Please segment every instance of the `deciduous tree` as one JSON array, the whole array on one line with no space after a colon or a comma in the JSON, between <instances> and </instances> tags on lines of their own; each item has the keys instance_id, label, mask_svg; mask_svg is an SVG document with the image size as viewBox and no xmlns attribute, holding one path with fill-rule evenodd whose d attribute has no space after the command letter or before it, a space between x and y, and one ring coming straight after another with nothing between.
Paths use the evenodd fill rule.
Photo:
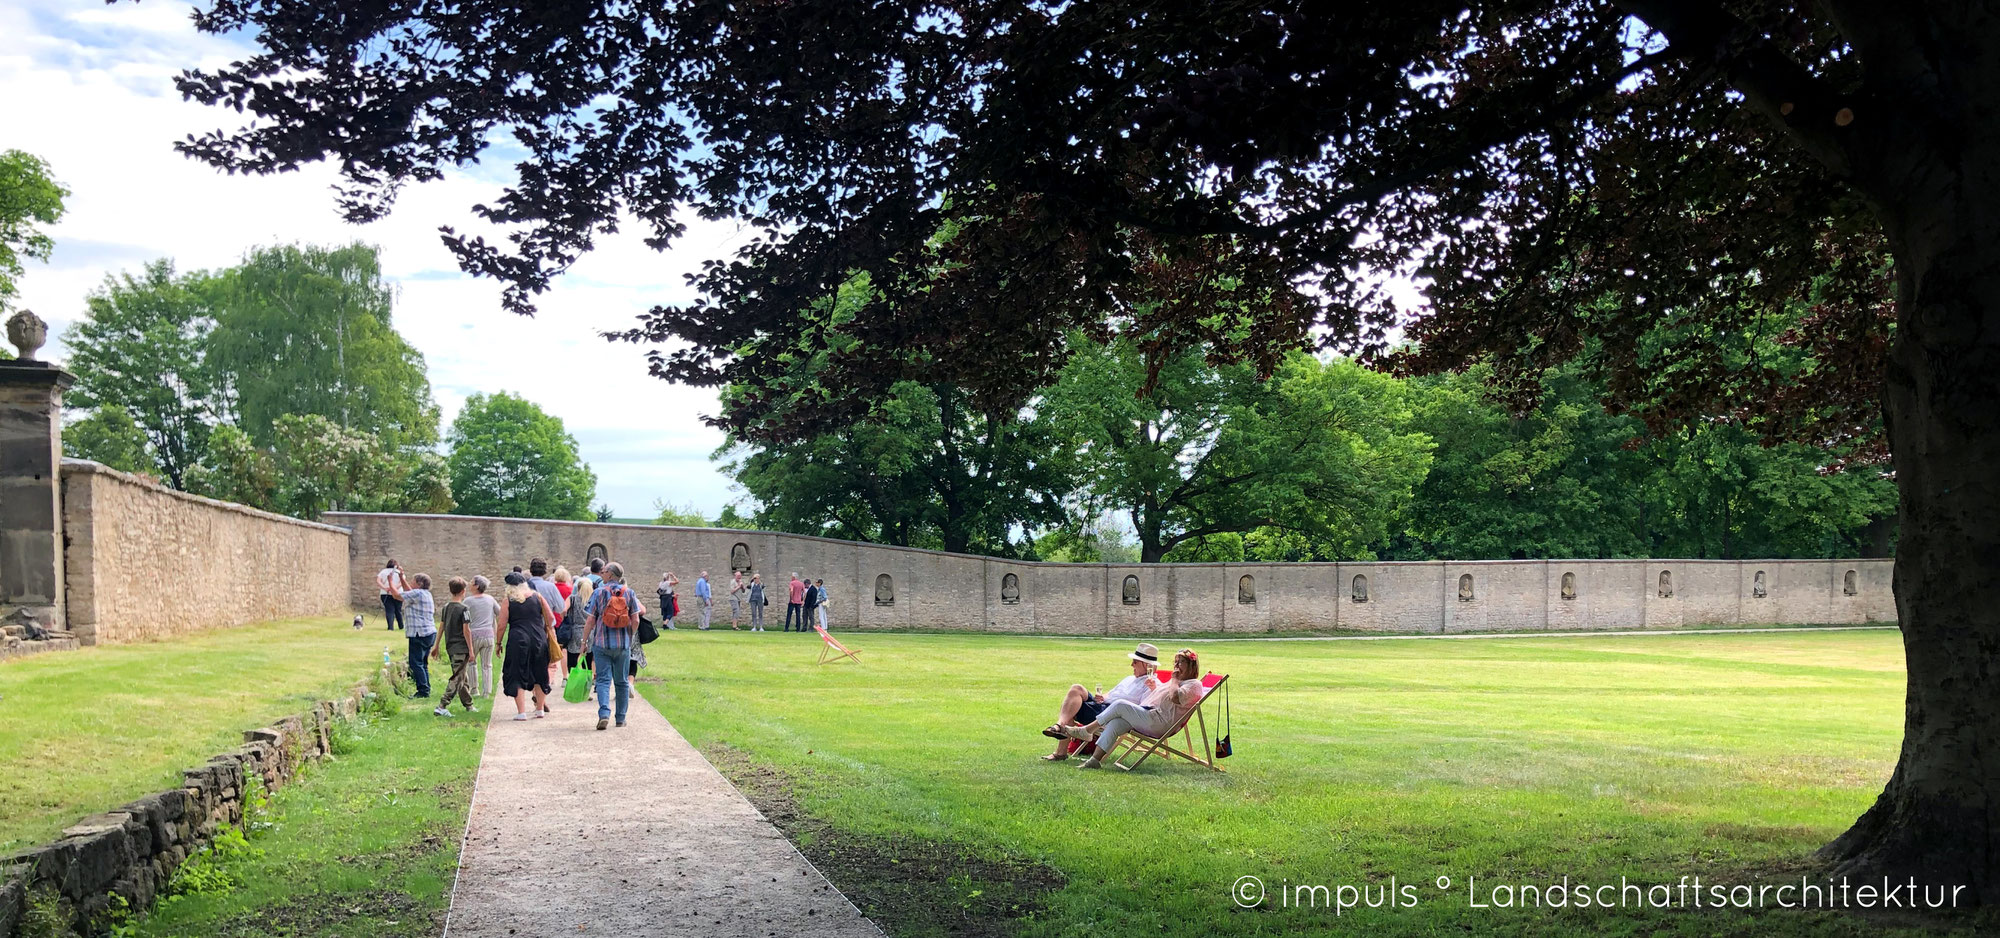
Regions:
<instances>
[{"instance_id":1,"label":"deciduous tree","mask_svg":"<svg viewBox=\"0 0 2000 938\"><path fill-rule=\"evenodd\" d=\"M215 328L208 344L213 373L227 381L237 419L261 447L275 445L275 420L287 414L319 414L341 428L378 436L390 447L427 446L436 443L438 415L421 355L392 325L393 291L383 278L378 248L357 242L332 248L291 244L258 248L218 277Z\"/></svg>"},{"instance_id":2,"label":"deciduous tree","mask_svg":"<svg viewBox=\"0 0 2000 938\"><path fill-rule=\"evenodd\" d=\"M54 180L51 168L41 158L19 150L0 151L0 311L8 310L17 294L16 282L24 273L23 259L48 260L55 243L41 228L59 221L65 209L64 199L71 193Z\"/></svg>"},{"instance_id":3,"label":"deciduous tree","mask_svg":"<svg viewBox=\"0 0 2000 938\"><path fill-rule=\"evenodd\" d=\"M78 377L65 398L65 405L86 410L106 406L123 408L144 432L154 458L168 485L185 490L187 471L200 460L222 403L205 355L207 335L212 328L212 280L204 274L178 275L169 259L149 263L139 275L124 273L109 277L86 298L86 314L66 331L63 341L69 350L68 369Z\"/></svg>"},{"instance_id":4,"label":"deciduous tree","mask_svg":"<svg viewBox=\"0 0 2000 938\"><path fill-rule=\"evenodd\" d=\"M578 455L576 440L565 430L562 420L523 398L506 392L469 396L448 433L450 486L458 514L570 520L591 520L596 477Z\"/></svg>"},{"instance_id":5,"label":"deciduous tree","mask_svg":"<svg viewBox=\"0 0 2000 938\"><path fill-rule=\"evenodd\" d=\"M147 437L123 407L100 405L79 419L66 423L62 430L63 455L92 460L121 471L150 475L157 474L158 468L149 451Z\"/></svg>"}]
</instances>

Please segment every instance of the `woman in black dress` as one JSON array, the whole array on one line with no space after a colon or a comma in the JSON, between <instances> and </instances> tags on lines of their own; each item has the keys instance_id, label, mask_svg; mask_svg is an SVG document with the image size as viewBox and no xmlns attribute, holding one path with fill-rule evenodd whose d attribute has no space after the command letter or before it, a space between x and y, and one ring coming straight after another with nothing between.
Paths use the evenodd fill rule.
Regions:
<instances>
[{"instance_id":1,"label":"woman in black dress","mask_svg":"<svg viewBox=\"0 0 2000 938\"><path fill-rule=\"evenodd\" d=\"M528 720L531 711L536 719L543 717L547 704L547 695L551 690L547 629L554 623L554 615L546 601L528 585L525 577L519 573L510 573L506 578L506 628L502 676L504 692L515 700L517 708L516 721ZM534 703L533 711L529 709L529 691Z\"/></svg>"}]
</instances>

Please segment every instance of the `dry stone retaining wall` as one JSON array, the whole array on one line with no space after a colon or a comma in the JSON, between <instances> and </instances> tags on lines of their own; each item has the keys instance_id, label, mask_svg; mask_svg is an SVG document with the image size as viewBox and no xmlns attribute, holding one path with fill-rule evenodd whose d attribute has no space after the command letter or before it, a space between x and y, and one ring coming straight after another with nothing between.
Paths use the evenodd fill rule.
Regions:
<instances>
[{"instance_id":1,"label":"dry stone retaining wall","mask_svg":"<svg viewBox=\"0 0 2000 938\"><path fill-rule=\"evenodd\" d=\"M22 852L0 862L0 938L15 938L31 900L56 899L78 934L88 934L120 896L134 913L152 907L182 863L211 842L219 826L242 824L249 778L258 778L266 791L275 791L291 781L302 766L323 759L331 750L330 728L336 720L353 720L371 684L362 680L339 698L320 701L308 710L244 734L244 745L183 772L183 786L149 795L110 811L89 817L65 829L61 839ZM401 675L401 663L392 663L379 676Z\"/></svg>"},{"instance_id":2,"label":"dry stone retaining wall","mask_svg":"<svg viewBox=\"0 0 2000 938\"><path fill-rule=\"evenodd\" d=\"M650 607L653 586L666 569L680 575L683 611L690 607L696 573L708 569L720 619L728 621L726 590L732 563L746 562L770 588L767 627L780 627L790 573L827 580L833 627L1094 635L1200 633L1250 634L1339 630L1425 633L1556 630L1663 629L1708 625L1853 624L1897 622L1889 560L1566 560L1368 563L1060 564L1027 562L766 532L434 515L329 513L325 520L350 528L349 601L365 609L378 606L374 574L389 557L440 582L453 575L499 577L536 556L579 572L593 554L619 560Z\"/></svg>"}]
</instances>

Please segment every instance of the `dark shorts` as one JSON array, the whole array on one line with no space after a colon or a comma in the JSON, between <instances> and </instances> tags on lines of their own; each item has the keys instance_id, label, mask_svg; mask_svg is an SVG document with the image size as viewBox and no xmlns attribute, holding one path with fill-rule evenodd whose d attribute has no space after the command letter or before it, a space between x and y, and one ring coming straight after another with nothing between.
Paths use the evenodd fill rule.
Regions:
<instances>
[{"instance_id":1,"label":"dark shorts","mask_svg":"<svg viewBox=\"0 0 2000 938\"><path fill-rule=\"evenodd\" d=\"M1097 701L1094 697L1087 697L1080 706L1074 718L1077 724L1087 724L1093 722L1099 714L1108 707L1108 704Z\"/></svg>"}]
</instances>

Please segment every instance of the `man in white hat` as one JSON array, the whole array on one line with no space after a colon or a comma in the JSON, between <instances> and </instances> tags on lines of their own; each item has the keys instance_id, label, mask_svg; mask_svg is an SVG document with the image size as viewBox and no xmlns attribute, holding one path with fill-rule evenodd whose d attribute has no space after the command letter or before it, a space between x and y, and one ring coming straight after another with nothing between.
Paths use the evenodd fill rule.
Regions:
<instances>
[{"instance_id":1,"label":"man in white hat","mask_svg":"<svg viewBox=\"0 0 2000 938\"><path fill-rule=\"evenodd\" d=\"M1158 649L1150 643L1140 643L1128 656L1131 674L1116 684L1109 693L1093 694L1081 684L1073 684L1063 699L1056 726L1088 724L1113 701L1128 700L1136 704L1141 703L1159 683L1157 676ZM1070 740L1052 728L1044 730L1044 734L1058 739L1054 753L1043 758L1048 761L1062 762L1068 758Z\"/></svg>"}]
</instances>

